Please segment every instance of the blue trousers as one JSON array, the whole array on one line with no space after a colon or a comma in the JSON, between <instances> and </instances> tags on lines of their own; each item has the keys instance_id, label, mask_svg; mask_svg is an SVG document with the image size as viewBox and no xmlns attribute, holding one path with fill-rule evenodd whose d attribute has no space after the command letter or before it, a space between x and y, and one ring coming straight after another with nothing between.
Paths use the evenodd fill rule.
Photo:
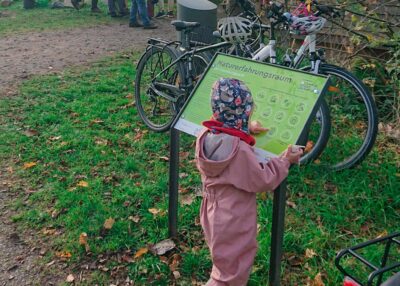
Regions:
<instances>
[{"instance_id":1,"label":"blue trousers","mask_svg":"<svg viewBox=\"0 0 400 286\"><path fill-rule=\"evenodd\" d=\"M142 20L144 26L146 26L150 25L150 21L148 16L146 4L145 0L132 0L132 3L130 13L130 23L136 23L137 21L137 14L139 11L139 14Z\"/></svg>"}]
</instances>

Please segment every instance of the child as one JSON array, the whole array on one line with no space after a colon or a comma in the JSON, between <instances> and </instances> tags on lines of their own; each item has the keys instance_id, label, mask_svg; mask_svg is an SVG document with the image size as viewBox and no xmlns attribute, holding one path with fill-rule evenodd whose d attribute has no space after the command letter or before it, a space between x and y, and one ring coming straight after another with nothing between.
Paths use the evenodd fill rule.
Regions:
<instances>
[{"instance_id":1,"label":"child","mask_svg":"<svg viewBox=\"0 0 400 286\"><path fill-rule=\"evenodd\" d=\"M246 286L257 249L256 193L274 190L287 176L290 164L297 163L302 151L293 153L289 147L280 158L271 159L267 164L261 165L255 156L253 147L255 140L249 133L249 119L253 110L253 100L250 92L243 82L233 79L220 79L214 83L211 95L211 103L213 114L212 120L203 122L206 128L200 134L196 143L196 164L201 174L203 186L203 199L200 212L200 219L206 241L211 253L213 264L211 277L205 286ZM254 128L257 132L267 130L255 123Z\"/></svg>"}]
</instances>

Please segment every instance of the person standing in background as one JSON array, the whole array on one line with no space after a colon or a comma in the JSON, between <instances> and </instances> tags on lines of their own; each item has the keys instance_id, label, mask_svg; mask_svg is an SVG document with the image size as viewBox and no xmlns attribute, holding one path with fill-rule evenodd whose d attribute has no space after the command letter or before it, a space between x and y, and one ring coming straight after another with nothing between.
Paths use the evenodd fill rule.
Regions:
<instances>
[{"instance_id":1,"label":"person standing in background","mask_svg":"<svg viewBox=\"0 0 400 286\"><path fill-rule=\"evenodd\" d=\"M130 16L129 27L142 27L145 29L153 29L157 28L157 26L151 22L148 16L146 4L145 0L132 0L132 3L130 12ZM138 11L140 16L143 23L143 24L139 23L137 19L137 15Z\"/></svg>"},{"instance_id":2,"label":"person standing in background","mask_svg":"<svg viewBox=\"0 0 400 286\"><path fill-rule=\"evenodd\" d=\"M129 10L127 9L125 0L108 0L108 3L109 13L111 17L122 17L129 14ZM116 1L118 6L118 12L117 14L116 7Z\"/></svg>"}]
</instances>

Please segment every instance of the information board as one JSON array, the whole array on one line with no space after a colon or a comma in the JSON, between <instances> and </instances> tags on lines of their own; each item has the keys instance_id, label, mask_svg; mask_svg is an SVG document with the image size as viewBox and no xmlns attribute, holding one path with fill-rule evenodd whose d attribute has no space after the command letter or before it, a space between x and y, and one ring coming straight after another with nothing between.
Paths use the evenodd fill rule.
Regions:
<instances>
[{"instance_id":1,"label":"information board","mask_svg":"<svg viewBox=\"0 0 400 286\"><path fill-rule=\"evenodd\" d=\"M259 120L263 126L270 130L255 136L257 155L262 158L275 157L282 153L289 144L296 144L311 116L315 111L317 103L327 84L328 78L324 76L255 61L223 54L216 54L203 76L179 114L173 125L176 129L196 136L203 128L202 122L210 119L212 114L210 100L211 88L216 80L223 78L231 78L243 81L249 89L253 97L255 108L250 120Z\"/></svg>"}]
</instances>

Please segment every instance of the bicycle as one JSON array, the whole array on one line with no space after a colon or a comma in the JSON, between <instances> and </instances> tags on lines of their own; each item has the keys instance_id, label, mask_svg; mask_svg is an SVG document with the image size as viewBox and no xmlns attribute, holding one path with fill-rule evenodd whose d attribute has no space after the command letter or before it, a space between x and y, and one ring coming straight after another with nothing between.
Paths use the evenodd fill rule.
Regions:
<instances>
[{"instance_id":1,"label":"bicycle","mask_svg":"<svg viewBox=\"0 0 400 286\"><path fill-rule=\"evenodd\" d=\"M315 142L314 148L302 158L302 162L308 162L314 160L324 151L321 158L322 162L329 162L330 168L334 170L340 170L356 166L366 157L371 150L376 140L378 126L377 111L374 100L366 86L347 70L337 66L325 63L322 49L316 50L317 33L311 33L306 36L301 46L295 54L287 51L283 57L283 62L278 63L292 68L301 69L315 73L330 76L330 85L327 92L324 96L325 101L322 101L320 109L316 116L316 122L319 122L320 130L311 130L308 137ZM271 3L270 8L266 16L271 22L270 26L259 24L260 34L258 48L254 49L254 43L240 43L239 55L261 61L267 60L271 63L277 64L275 28L282 24L287 27L293 25L293 16L289 13L283 13L283 6L278 3ZM323 14L329 17L336 17L341 15L333 6L321 5L313 1L318 11L311 16L318 17ZM307 51L309 52L309 66L301 67ZM264 33L267 29L270 33L268 45L264 45ZM350 121L356 121L353 129ZM248 10L245 15L250 15ZM318 29L322 29L324 23ZM345 130L351 131L345 134Z\"/></svg>"},{"instance_id":2,"label":"bicycle","mask_svg":"<svg viewBox=\"0 0 400 286\"><path fill-rule=\"evenodd\" d=\"M139 62L135 82L135 95L137 108L142 119L152 130L159 131L167 130L187 97L194 86L195 80L205 68L210 58L206 52L215 49L234 46L237 53L244 51L247 56L251 50L247 45L226 42L194 49L190 44L189 33L198 23L176 21L175 25L178 30L184 31L185 37L183 45L174 42L167 42L157 39L150 39L149 46ZM337 82L343 81L356 90L356 102L361 98L367 109L368 129L362 143L361 147L349 156L342 155L343 159L338 163L332 164L331 169L338 170L351 167L362 161L371 149L375 140L377 127L376 116L376 109L371 96L363 84L348 72L338 67L322 63L321 51L315 51L315 35L310 35L309 41L305 41L293 61L289 55L285 55L285 64L297 68L304 59L304 51L308 49L311 55L311 61L313 69L307 67L302 69L325 74L336 77L331 85L332 92L338 91ZM313 148L300 161L304 163L315 160L327 146L330 132L331 122L327 106L323 100L320 109L316 116L315 124L310 127L308 134L303 138L303 142L310 138L316 142ZM262 24L257 25L255 20L251 26L263 30L270 29L270 41L268 45L261 45L252 58L258 60L269 58L271 63L276 63L275 39L274 30L277 25L288 22L282 11L282 6L273 4L268 16L275 19L269 27ZM141 91L141 82L146 64L155 54L156 62L153 68L150 62L150 81L144 91ZM197 70L193 72L193 58L198 64ZM149 106L145 106L146 100L154 105L149 111ZM165 107L157 106L161 100L165 100ZM350 97L347 90L346 98ZM150 114L146 114L146 107Z\"/></svg>"},{"instance_id":3,"label":"bicycle","mask_svg":"<svg viewBox=\"0 0 400 286\"><path fill-rule=\"evenodd\" d=\"M178 32L183 32L184 35L182 43L176 41L170 42L154 38L150 38L145 52L140 59L137 68L135 80L135 102L139 115L144 122L151 130L161 132L168 130L172 122L197 82L200 76L204 71L211 59L211 54L207 53L208 51L217 50L223 47L232 44L223 42L212 45L207 45L202 43L190 41L190 34L192 30L200 25L198 22L188 22L176 20L171 22L175 27Z\"/></svg>"}]
</instances>

